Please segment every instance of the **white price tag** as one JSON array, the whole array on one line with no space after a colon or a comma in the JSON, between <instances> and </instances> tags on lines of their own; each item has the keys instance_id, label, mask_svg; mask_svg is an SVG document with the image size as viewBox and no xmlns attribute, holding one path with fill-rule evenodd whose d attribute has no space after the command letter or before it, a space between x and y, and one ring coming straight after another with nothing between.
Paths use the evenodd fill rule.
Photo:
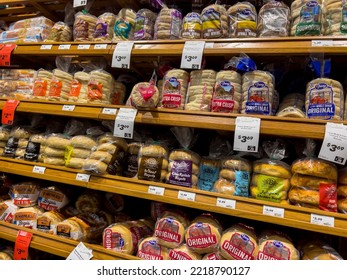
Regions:
<instances>
[{"instance_id":1,"label":"white price tag","mask_svg":"<svg viewBox=\"0 0 347 280\"><path fill-rule=\"evenodd\" d=\"M89 50L90 48L90 44L79 44L77 48L79 50Z\"/></svg>"},{"instance_id":2,"label":"white price tag","mask_svg":"<svg viewBox=\"0 0 347 280\"><path fill-rule=\"evenodd\" d=\"M63 105L62 110L63 111L74 111L75 107L75 105Z\"/></svg>"},{"instance_id":3,"label":"white price tag","mask_svg":"<svg viewBox=\"0 0 347 280\"><path fill-rule=\"evenodd\" d=\"M327 122L325 129L325 134L324 138L318 157L325 160L339 164L343 165L346 163L347 155L347 126L342 124L336 124Z\"/></svg>"},{"instance_id":4,"label":"white price tag","mask_svg":"<svg viewBox=\"0 0 347 280\"><path fill-rule=\"evenodd\" d=\"M117 115L115 120L114 131L114 136L115 136L128 139L132 139L133 137L134 123L137 112L137 109L127 108L120 108Z\"/></svg>"},{"instance_id":5,"label":"white price tag","mask_svg":"<svg viewBox=\"0 0 347 280\"><path fill-rule=\"evenodd\" d=\"M311 214L311 224L319 225L323 226L334 227L334 217L325 216L313 214Z\"/></svg>"},{"instance_id":6,"label":"white price tag","mask_svg":"<svg viewBox=\"0 0 347 280\"><path fill-rule=\"evenodd\" d=\"M149 186L148 191L149 194L160 195L158 196L163 196L165 191L165 188L161 187L151 186Z\"/></svg>"},{"instance_id":7,"label":"white price tag","mask_svg":"<svg viewBox=\"0 0 347 280\"><path fill-rule=\"evenodd\" d=\"M178 199L180 199L190 201L195 201L196 194L194 193L182 191L179 191L178 194Z\"/></svg>"},{"instance_id":8,"label":"white price tag","mask_svg":"<svg viewBox=\"0 0 347 280\"><path fill-rule=\"evenodd\" d=\"M40 50L51 50L53 45L41 45Z\"/></svg>"},{"instance_id":9,"label":"white price tag","mask_svg":"<svg viewBox=\"0 0 347 280\"><path fill-rule=\"evenodd\" d=\"M266 215L276 217L284 218L284 209L282 208L272 207L264 205L263 208L263 214Z\"/></svg>"},{"instance_id":10,"label":"white price tag","mask_svg":"<svg viewBox=\"0 0 347 280\"><path fill-rule=\"evenodd\" d=\"M129 41L127 42L121 42L117 43L116 47L113 53L111 66L115 68L123 68L128 69L130 68L131 54L134 43L134 42Z\"/></svg>"},{"instance_id":11,"label":"white price tag","mask_svg":"<svg viewBox=\"0 0 347 280\"><path fill-rule=\"evenodd\" d=\"M236 124L234 136L234 150L236 151L257 152L258 150L259 139L260 127L260 118L244 117L236 117Z\"/></svg>"},{"instance_id":12,"label":"white price tag","mask_svg":"<svg viewBox=\"0 0 347 280\"><path fill-rule=\"evenodd\" d=\"M46 169L46 167L36 166L34 166L32 171L33 173L44 174Z\"/></svg>"},{"instance_id":13,"label":"white price tag","mask_svg":"<svg viewBox=\"0 0 347 280\"><path fill-rule=\"evenodd\" d=\"M234 200L227 199L221 198L217 198L216 206L232 209L235 209L236 207L236 201Z\"/></svg>"},{"instance_id":14,"label":"white price tag","mask_svg":"<svg viewBox=\"0 0 347 280\"><path fill-rule=\"evenodd\" d=\"M64 45L59 45L58 49L61 50L69 50L71 46L70 44L62 44Z\"/></svg>"},{"instance_id":15,"label":"white price tag","mask_svg":"<svg viewBox=\"0 0 347 280\"><path fill-rule=\"evenodd\" d=\"M116 115L117 113L117 109L113 108L103 108L102 113L103 114L112 115Z\"/></svg>"},{"instance_id":16,"label":"white price tag","mask_svg":"<svg viewBox=\"0 0 347 280\"><path fill-rule=\"evenodd\" d=\"M86 174L78 173L76 175L76 180L78 181L89 182L90 178L90 174Z\"/></svg>"},{"instance_id":17,"label":"white price tag","mask_svg":"<svg viewBox=\"0 0 347 280\"><path fill-rule=\"evenodd\" d=\"M186 41L183 50L181 60L181 64L180 68L189 69L200 69L201 67L203 52L205 45L205 41Z\"/></svg>"},{"instance_id":18,"label":"white price tag","mask_svg":"<svg viewBox=\"0 0 347 280\"><path fill-rule=\"evenodd\" d=\"M93 257L92 250L87 248L81 241L74 249L67 258L67 260L89 260Z\"/></svg>"},{"instance_id":19,"label":"white price tag","mask_svg":"<svg viewBox=\"0 0 347 280\"><path fill-rule=\"evenodd\" d=\"M73 8L74 8L87 5L87 0L74 0L73 3Z\"/></svg>"},{"instance_id":20,"label":"white price tag","mask_svg":"<svg viewBox=\"0 0 347 280\"><path fill-rule=\"evenodd\" d=\"M94 47L94 49L107 49L107 46L109 45L105 44L95 44Z\"/></svg>"},{"instance_id":21,"label":"white price tag","mask_svg":"<svg viewBox=\"0 0 347 280\"><path fill-rule=\"evenodd\" d=\"M332 47L334 45L334 41L332 40L312 40L312 47Z\"/></svg>"}]
</instances>

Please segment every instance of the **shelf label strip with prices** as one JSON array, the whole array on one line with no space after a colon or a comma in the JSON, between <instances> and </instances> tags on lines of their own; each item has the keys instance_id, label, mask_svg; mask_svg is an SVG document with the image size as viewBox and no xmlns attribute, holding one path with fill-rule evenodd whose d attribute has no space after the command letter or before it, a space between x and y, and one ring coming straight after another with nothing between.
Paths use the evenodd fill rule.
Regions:
<instances>
[{"instance_id":1,"label":"shelf label strip with prices","mask_svg":"<svg viewBox=\"0 0 347 280\"><path fill-rule=\"evenodd\" d=\"M186 41L183 50L181 60L181 64L180 68L187 69L200 69L201 67L203 53L205 45L205 41Z\"/></svg>"},{"instance_id":2,"label":"shelf label strip with prices","mask_svg":"<svg viewBox=\"0 0 347 280\"><path fill-rule=\"evenodd\" d=\"M111 66L115 68L119 68L128 69L130 68L131 55L134 43L135 42L130 41L126 42L118 42L113 53Z\"/></svg>"},{"instance_id":3,"label":"shelf label strip with prices","mask_svg":"<svg viewBox=\"0 0 347 280\"><path fill-rule=\"evenodd\" d=\"M117 113L117 109L115 108L103 108L102 110L102 114L109 115L116 115Z\"/></svg>"},{"instance_id":4,"label":"shelf label strip with prices","mask_svg":"<svg viewBox=\"0 0 347 280\"><path fill-rule=\"evenodd\" d=\"M162 196L163 196L165 192L165 188L162 187L150 186L148 188L148 193L151 194Z\"/></svg>"},{"instance_id":5,"label":"shelf label strip with prices","mask_svg":"<svg viewBox=\"0 0 347 280\"><path fill-rule=\"evenodd\" d=\"M258 152L258 151L260 128L261 118L245 117L237 117L235 123L236 123L234 137L234 150L237 151L254 152Z\"/></svg>"},{"instance_id":6,"label":"shelf label strip with prices","mask_svg":"<svg viewBox=\"0 0 347 280\"><path fill-rule=\"evenodd\" d=\"M71 253L67 258L67 260L89 260L93 258L93 255L92 250L86 247L83 242L80 242L74 249Z\"/></svg>"},{"instance_id":7,"label":"shelf label strip with prices","mask_svg":"<svg viewBox=\"0 0 347 280\"><path fill-rule=\"evenodd\" d=\"M325 129L325 134L323 142L318 157L325 160L341 165L345 165L347 158L347 126L342 124L337 124L327 122Z\"/></svg>"},{"instance_id":8,"label":"shelf label strip with prices","mask_svg":"<svg viewBox=\"0 0 347 280\"><path fill-rule=\"evenodd\" d=\"M16 44L0 44L0 66L10 66L11 64L11 55L13 51L17 46Z\"/></svg>"},{"instance_id":9,"label":"shelf label strip with prices","mask_svg":"<svg viewBox=\"0 0 347 280\"><path fill-rule=\"evenodd\" d=\"M178 191L178 195L177 198L180 199L190 201L195 201L196 197L196 193L182 191Z\"/></svg>"},{"instance_id":10,"label":"shelf label strip with prices","mask_svg":"<svg viewBox=\"0 0 347 280\"><path fill-rule=\"evenodd\" d=\"M94 47L95 50L107 49L108 45L109 44L95 44Z\"/></svg>"},{"instance_id":11,"label":"shelf label strip with prices","mask_svg":"<svg viewBox=\"0 0 347 280\"><path fill-rule=\"evenodd\" d=\"M71 44L62 44L60 45L59 45L58 49L61 50L70 50L71 46Z\"/></svg>"},{"instance_id":12,"label":"shelf label strip with prices","mask_svg":"<svg viewBox=\"0 0 347 280\"><path fill-rule=\"evenodd\" d=\"M283 208L273 207L265 205L263 207L263 214L266 215L275 217L284 218L284 216L285 210Z\"/></svg>"},{"instance_id":13,"label":"shelf label strip with prices","mask_svg":"<svg viewBox=\"0 0 347 280\"><path fill-rule=\"evenodd\" d=\"M89 50L91 45L89 44L79 44L77 47L78 50Z\"/></svg>"},{"instance_id":14,"label":"shelf label strip with prices","mask_svg":"<svg viewBox=\"0 0 347 280\"><path fill-rule=\"evenodd\" d=\"M334 41L332 40L312 40L312 44L311 42L312 47L333 47L334 45Z\"/></svg>"},{"instance_id":15,"label":"shelf label strip with prices","mask_svg":"<svg viewBox=\"0 0 347 280\"><path fill-rule=\"evenodd\" d=\"M44 44L42 46L41 44L40 50L51 50L53 46L54 45L48 44L49 45Z\"/></svg>"},{"instance_id":16,"label":"shelf label strip with prices","mask_svg":"<svg viewBox=\"0 0 347 280\"><path fill-rule=\"evenodd\" d=\"M216 205L217 206L230 209L236 209L236 201L234 200L227 199L221 198L217 198Z\"/></svg>"},{"instance_id":17,"label":"shelf label strip with prices","mask_svg":"<svg viewBox=\"0 0 347 280\"><path fill-rule=\"evenodd\" d=\"M89 174L77 173L76 176L76 180L79 181L85 182L89 182L90 178L91 175Z\"/></svg>"},{"instance_id":18,"label":"shelf label strip with prices","mask_svg":"<svg viewBox=\"0 0 347 280\"><path fill-rule=\"evenodd\" d=\"M19 100L7 100L4 105L3 109L2 110L2 116L1 123L4 125L12 125L13 123L16 109L18 106L20 102Z\"/></svg>"},{"instance_id":19,"label":"shelf label strip with prices","mask_svg":"<svg viewBox=\"0 0 347 280\"><path fill-rule=\"evenodd\" d=\"M311 214L311 224L319 225L323 226L334 227L335 225L335 221L334 217L324 216L323 215Z\"/></svg>"},{"instance_id":20,"label":"shelf label strip with prices","mask_svg":"<svg viewBox=\"0 0 347 280\"><path fill-rule=\"evenodd\" d=\"M28 251L29 247L32 237L32 233L21 230L19 230L15 243L14 252L14 260L27 260L28 258Z\"/></svg>"},{"instance_id":21,"label":"shelf label strip with prices","mask_svg":"<svg viewBox=\"0 0 347 280\"><path fill-rule=\"evenodd\" d=\"M62 110L63 111L70 111L71 112L75 110L75 105L63 105Z\"/></svg>"},{"instance_id":22,"label":"shelf label strip with prices","mask_svg":"<svg viewBox=\"0 0 347 280\"><path fill-rule=\"evenodd\" d=\"M131 139L133 138L134 126L135 118L137 114L137 109L127 108L120 108L117 115L115 120L114 131L114 136L120 137L122 138Z\"/></svg>"},{"instance_id":23,"label":"shelf label strip with prices","mask_svg":"<svg viewBox=\"0 0 347 280\"><path fill-rule=\"evenodd\" d=\"M33 173L44 174L45 174L46 167L38 166L34 166L32 170Z\"/></svg>"}]
</instances>

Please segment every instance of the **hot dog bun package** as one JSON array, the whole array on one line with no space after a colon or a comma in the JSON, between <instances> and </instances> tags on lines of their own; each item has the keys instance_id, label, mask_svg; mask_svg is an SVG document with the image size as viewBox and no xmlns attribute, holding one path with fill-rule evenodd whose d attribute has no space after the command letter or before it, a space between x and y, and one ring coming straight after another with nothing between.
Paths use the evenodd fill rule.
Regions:
<instances>
[{"instance_id":1,"label":"hot dog bun package","mask_svg":"<svg viewBox=\"0 0 347 280\"><path fill-rule=\"evenodd\" d=\"M228 35L228 15L226 9L221 5L216 4L212 4L203 9L201 13L202 25L202 38L205 39L226 38Z\"/></svg>"},{"instance_id":2,"label":"hot dog bun package","mask_svg":"<svg viewBox=\"0 0 347 280\"><path fill-rule=\"evenodd\" d=\"M324 2L323 11L323 35L332 36L345 36L347 31L346 26L346 21L344 17L344 16L346 12L346 1L341 1L329 0Z\"/></svg>"},{"instance_id":3,"label":"hot dog bun package","mask_svg":"<svg viewBox=\"0 0 347 280\"><path fill-rule=\"evenodd\" d=\"M200 160L200 156L196 153L188 149L191 147L195 140L194 129L190 128L182 127L174 127L170 129L176 137L176 138L183 148L179 149L172 150L169 155L168 176L167 174L166 182L170 184L187 187L197 188L199 170Z\"/></svg>"},{"instance_id":4,"label":"hot dog bun package","mask_svg":"<svg viewBox=\"0 0 347 280\"><path fill-rule=\"evenodd\" d=\"M263 141L262 146L269 158L258 160L253 163L253 172L250 190L251 197L258 199L263 200L281 203L285 203L290 186L290 179L292 175L289 165L280 160L286 158L286 143L279 139L274 140L276 141Z\"/></svg>"}]
</instances>

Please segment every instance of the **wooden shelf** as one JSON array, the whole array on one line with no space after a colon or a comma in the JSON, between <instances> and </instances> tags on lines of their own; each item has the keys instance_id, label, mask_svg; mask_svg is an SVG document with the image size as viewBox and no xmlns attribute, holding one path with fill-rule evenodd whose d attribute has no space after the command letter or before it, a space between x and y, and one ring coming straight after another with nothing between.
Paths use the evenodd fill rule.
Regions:
<instances>
[{"instance_id":1,"label":"wooden shelf","mask_svg":"<svg viewBox=\"0 0 347 280\"><path fill-rule=\"evenodd\" d=\"M60 167L45 165L18 160L4 158L0 158L0 169L4 172L35 178L85 187L86 188L109 192L156 201L178 205L232 216L291 227L344 237L347 237L347 215L338 213L334 213L313 209L288 205L284 205L248 198L232 196L176 186L162 183L152 182L109 175L99 176L92 175L89 182L76 181L76 174L81 171L72 169ZM311 214L324 216L334 219L334 227L311 224ZM263 214L264 206L275 207L284 209L284 217L279 217L268 216ZM235 209L222 207L216 204L219 198L235 201ZM180 192L187 192L192 193L196 196L194 201L187 200L179 198ZM164 195L157 195L148 191L150 186L164 188ZM32 172L34 165L42 166L46 167L45 173L41 174Z\"/></svg>"},{"instance_id":2,"label":"wooden shelf","mask_svg":"<svg viewBox=\"0 0 347 280\"><path fill-rule=\"evenodd\" d=\"M14 242L16 239L19 230L23 230L32 233L33 235L30 245L30 247L36 249L66 258L73 250L79 243L79 241L69 240L71 239L64 238L34 230L21 227L1 221L0 222L0 238L2 238ZM99 245L84 243L87 247L93 250L93 259L102 260L134 260L139 258L130 255L114 252L106 249Z\"/></svg>"}]
</instances>

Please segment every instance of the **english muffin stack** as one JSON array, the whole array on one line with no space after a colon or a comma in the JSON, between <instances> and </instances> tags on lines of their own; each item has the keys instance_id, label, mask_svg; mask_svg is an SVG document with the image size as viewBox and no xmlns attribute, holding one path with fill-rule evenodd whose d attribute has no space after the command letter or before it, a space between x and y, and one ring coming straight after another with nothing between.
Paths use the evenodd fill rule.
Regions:
<instances>
[{"instance_id":1,"label":"english muffin stack","mask_svg":"<svg viewBox=\"0 0 347 280\"><path fill-rule=\"evenodd\" d=\"M75 16L75 20L73 26L73 35L74 41L81 42L89 42L93 41L93 37L97 20L97 17L87 13L87 14L80 12L78 12Z\"/></svg>"},{"instance_id":2,"label":"english muffin stack","mask_svg":"<svg viewBox=\"0 0 347 280\"><path fill-rule=\"evenodd\" d=\"M160 12L156 20L154 30L154 38L155 40L160 39L158 40L167 39L178 39L180 36L181 27L182 23L182 13L175 9L163 8Z\"/></svg>"},{"instance_id":3,"label":"english muffin stack","mask_svg":"<svg viewBox=\"0 0 347 280\"><path fill-rule=\"evenodd\" d=\"M257 12L253 4L249 2L239 2L229 8L227 11L229 18L229 37L234 38L251 38L257 36Z\"/></svg>"},{"instance_id":4,"label":"english muffin stack","mask_svg":"<svg viewBox=\"0 0 347 280\"><path fill-rule=\"evenodd\" d=\"M59 69L55 69L53 72L53 76L50 82L50 89L48 95L48 100L55 101L68 101L71 88L71 87L73 80L73 75Z\"/></svg>"},{"instance_id":5,"label":"english muffin stack","mask_svg":"<svg viewBox=\"0 0 347 280\"><path fill-rule=\"evenodd\" d=\"M228 36L228 15L226 9L221 5L214 4L208 6L204 8L201 14L202 24L202 36L204 39L225 38Z\"/></svg>"}]
</instances>

